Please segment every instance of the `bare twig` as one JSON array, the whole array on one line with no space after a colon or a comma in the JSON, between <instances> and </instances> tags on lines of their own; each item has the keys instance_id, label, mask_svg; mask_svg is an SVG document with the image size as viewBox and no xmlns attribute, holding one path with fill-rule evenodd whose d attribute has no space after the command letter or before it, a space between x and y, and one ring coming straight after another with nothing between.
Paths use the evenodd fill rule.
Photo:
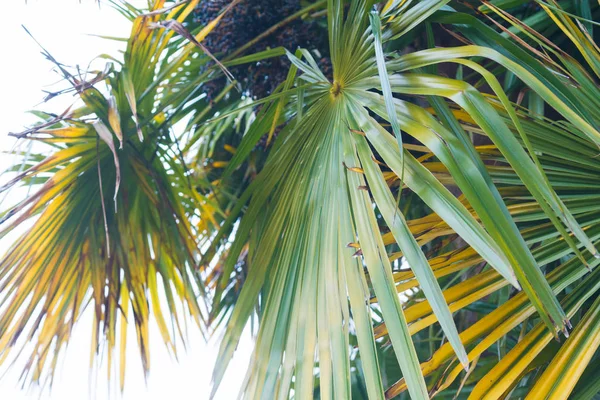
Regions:
<instances>
[{"instance_id":1,"label":"bare twig","mask_svg":"<svg viewBox=\"0 0 600 400\"><path fill-rule=\"evenodd\" d=\"M68 118L68 114L70 110L69 106L64 112L59 115L50 114L48 115L53 115L53 118L47 122L33 127L22 132L18 133L9 132L8 135L14 137L19 138L23 138L33 133L37 133L40 130L46 128L62 121Z\"/></svg>"},{"instance_id":2,"label":"bare twig","mask_svg":"<svg viewBox=\"0 0 600 400\"><path fill-rule=\"evenodd\" d=\"M105 70L101 72L97 72L95 77L88 81L82 78L78 66L77 68L80 78L78 79L66 69L68 68L66 67L73 68L59 62L40 44L26 27L22 25L23 28L26 32L42 50L42 55L59 69L60 73L63 77L63 79L70 83L72 87L54 92L43 90L47 94L43 101L46 102L55 97L69 92L74 91L80 94L87 89L93 87L96 83L100 82L106 78L110 71L110 67L107 63ZM90 71L85 71L86 75Z\"/></svg>"}]
</instances>

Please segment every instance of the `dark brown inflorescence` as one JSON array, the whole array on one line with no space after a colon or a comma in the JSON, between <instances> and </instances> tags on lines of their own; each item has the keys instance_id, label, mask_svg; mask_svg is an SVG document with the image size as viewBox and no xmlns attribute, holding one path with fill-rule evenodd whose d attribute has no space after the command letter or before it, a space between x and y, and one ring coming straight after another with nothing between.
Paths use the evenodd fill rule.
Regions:
<instances>
[{"instance_id":1,"label":"dark brown inflorescence","mask_svg":"<svg viewBox=\"0 0 600 400\"><path fill-rule=\"evenodd\" d=\"M203 43L211 52L224 57L249 42L268 29L301 9L300 0L244 0L235 5L223 18L218 25L205 39ZM324 69L330 69L328 56L327 33L314 20L308 21L298 18L286 24L248 49L246 54L262 51L270 48L283 47L292 52L299 47L313 51L322 64ZM253 63L231 68L233 75L241 81L244 91L254 98L263 98L272 93L278 85L285 80L290 66L289 60L285 57L276 57ZM204 25L217 17L233 0L204 0L198 5L193 15L195 23ZM216 95L225 84L224 80L217 80L206 86L205 91L209 99Z\"/></svg>"}]
</instances>

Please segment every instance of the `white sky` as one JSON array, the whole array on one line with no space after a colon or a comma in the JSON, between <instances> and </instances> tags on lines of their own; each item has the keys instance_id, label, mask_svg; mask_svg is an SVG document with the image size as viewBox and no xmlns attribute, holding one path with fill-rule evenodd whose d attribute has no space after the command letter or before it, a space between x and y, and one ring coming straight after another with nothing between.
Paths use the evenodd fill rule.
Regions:
<instances>
[{"instance_id":1,"label":"white sky","mask_svg":"<svg viewBox=\"0 0 600 400\"><path fill-rule=\"evenodd\" d=\"M52 65L41 56L38 47L20 26L24 24L35 37L56 59L65 64L86 66L97 55L106 53L119 57L118 51L124 44L87 35L89 34L125 37L129 35L130 22L106 5L99 8L95 0L28 0L2 0L2 20L0 26L0 151L10 150L14 143L6 134L20 131L34 120L24 112L34 108L61 113L69 104L69 98L59 99L47 104L38 105L43 98L42 88L57 81L58 77L52 70ZM98 377L95 388L91 389L88 369L91 331L91 319L80 323L68 348L64 362L60 368L51 393L19 389L18 380L22 365L15 365L0 381L0 398L10 400L38 399L43 400L59 400L84 399L167 400L208 399L210 391L210 377L217 353L216 343L205 344L198 332L190 329L191 345L186 354L180 346L179 361L172 360L166 351L155 326L151 332L151 370L147 385L144 381L134 336L129 337L127 380L123 396L113 387L109 392L103 369ZM237 395L248 361L252 345L248 334L244 334L236 355L217 395L217 399L234 399ZM13 163L12 157L0 153L0 171ZM133 5L142 6L147 3L142 0L129 0ZM7 239L0 243L0 256L7 247Z\"/></svg>"}]
</instances>

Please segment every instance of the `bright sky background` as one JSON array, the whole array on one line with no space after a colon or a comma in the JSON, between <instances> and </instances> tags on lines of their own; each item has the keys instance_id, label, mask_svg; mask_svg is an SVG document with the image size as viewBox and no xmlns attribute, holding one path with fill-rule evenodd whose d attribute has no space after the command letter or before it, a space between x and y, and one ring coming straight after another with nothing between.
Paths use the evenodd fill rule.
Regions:
<instances>
[{"instance_id":1,"label":"bright sky background","mask_svg":"<svg viewBox=\"0 0 600 400\"><path fill-rule=\"evenodd\" d=\"M125 44L90 36L90 34L125 37L129 36L130 22L105 4L100 8L95 0L27 0L2 0L3 21L0 26L0 151L10 150L15 143L6 133L21 131L34 120L26 111L34 108L60 113L70 104L70 96L39 105L45 95L40 91L60 78L40 53L40 49L20 26L25 25L38 41L59 61L66 64L86 66L97 55L105 53L119 57L119 51ZM128 366L125 391L121 397L115 384L109 391L104 370L99 374L95 385L90 386L89 355L91 332L91 318L79 322L51 392L21 389L18 380L22 365L14 365L8 374L0 377L0 398L8 400L59 400L84 399L167 400L208 399L210 391L210 377L217 353L215 342L205 344L199 333L190 328L191 347L186 352L179 346L179 361L172 360L166 351L155 326L151 330L151 370L147 385L144 381L134 336L130 336L128 352ZM248 362L251 349L251 338L245 334L216 398L226 400L236 398ZM0 171L15 162L10 155L0 154ZM0 242L0 256L7 248L7 239ZM143 0L129 0L133 4L141 7L147 3ZM94 64L100 70L101 61Z\"/></svg>"}]
</instances>

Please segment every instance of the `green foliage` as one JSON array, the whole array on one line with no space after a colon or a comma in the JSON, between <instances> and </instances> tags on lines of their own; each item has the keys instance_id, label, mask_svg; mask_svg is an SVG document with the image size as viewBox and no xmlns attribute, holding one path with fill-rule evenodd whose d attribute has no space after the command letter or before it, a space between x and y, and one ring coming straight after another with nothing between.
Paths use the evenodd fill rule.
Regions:
<instances>
[{"instance_id":1,"label":"green foliage","mask_svg":"<svg viewBox=\"0 0 600 400\"><path fill-rule=\"evenodd\" d=\"M201 43L211 34L228 35L215 29L233 8L240 19L255 6L232 1L203 26L189 17L200 1L176 3L157 0L146 14L124 3L114 3L134 24L124 57L86 83L60 67L82 104L76 110L48 118L19 137L51 145L47 158L35 153L24 160L28 167L1 189L30 184L36 191L4 214L3 235L30 218L33 226L16 241L0 264L0 354L3 361L23 334L36 342L28 367L35 382L54 373L57 356L88 304L94 305L94 354L107 351L109 370L117 341L121 347L121 386L124 382L126 327L132 314L145 369L149 369L147 339L151 312L167 345L175 352L174 335L184 337L180 321L191 315L206 334L224 330L213 378L217 390L249 319L258 321L255 346L242 391L243 398L423 398L562 398L572 392L586 399L594 395L600 318L597 245L600 241L599 106L600 52L593 39L599 6L579 1L489 1L473 6L448 0L375 2L371 0L307 2L248 43L216 57ZM331 73L319 50L252 47L290 22L327 27ZM246 89L249 78L232 76L229 67L248 65L249 71L268 58L291 64L289 71L269 76L269 87ZM163 313L165 304L173 323L169 328ZM261 90L269 96L253 98ZM235 26L233 17L223 27Z\"/></svg>"}]
</instances>

